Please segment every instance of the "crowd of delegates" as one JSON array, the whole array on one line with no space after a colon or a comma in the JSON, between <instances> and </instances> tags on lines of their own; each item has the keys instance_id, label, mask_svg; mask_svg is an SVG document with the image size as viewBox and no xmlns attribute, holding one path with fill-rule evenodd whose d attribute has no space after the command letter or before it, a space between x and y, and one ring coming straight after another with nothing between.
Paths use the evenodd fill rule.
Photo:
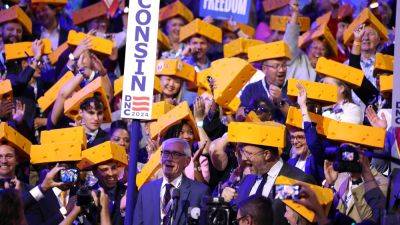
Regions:
<instances>
[{"instance_id":1,"label":"crowd of delegates","mask_svg":"<svg viewBox=\"0 0 400 225\"><path fill-rule=\"evenodd\" d=\"M198 16L199 0L166 1L161 1L154 104L162 104L162 109L156 107L151 121L141 121L141 138L138 153L138 180L139 192L134 214L134 224L188 224L188 208L205 207L203 196L218 196L231 206L237 206L236 224L381 224L385 210L390 176L397 166L387 161L368 157L367 152L375 151L399 159L400 130L391 126L391 91L381 92L380 78L393 72L375 70L378 53L393 55L395 1L386 0L370 1L321 0L299 1L251 1L249 25L244 25L231 20L224 21ZM0 72L1 88L0 111L1 129L14 129L22 138L15 140L14 136L0 133L0 224L123 224L126 206L127 166L130 145L129 120L121 118L121 84L123 78L128 9L123 0L116 11L110 14L102 1L23 0L0 2ZM380 148L358 142L335 142L322 135L314 120L315 113L339 122L367 126L385 132L384 146ZM230 107L218 100L231 91L220 91L235 65L222 71L215 69L214 61L234 57L252 73L234 94L240 103ZM300 82L296 84L297 98L288 97L288 82L290 78L335 86L337 101L329 105L310 99L307 87ZM339 77L323 76L318 65L325 57L363 71L362 85L354 86ZM78 159L71 156L75 150L56 136L41 137L46 133L69 127L81 127L86 137ZM338 172L333 154L346 147L356 150L358 171ZM281 177L300 187L300 197L292 201L275 199L274 186ZM60 170L82 168L79 178L86 184L60 182ZM294 106L301 112L301 126L286 126L288 113ZM29 49L15 58L15 45L21 42L31 42ZM47 155L37 164L37 148L45 152L55 150L56 161ZM249 44L234 53L225 50L235 41ZM92 42L105 39L113 44L107 52ZM241 124L251 127L260 126L258 130L269 134L233 129ZM349 25L368 10L368 18L348 31ZM209 69L219 74L210 73L204 86L200 87L199 76ZM282 27L271 23L273 16L286 16ZM255 141L259 135L276 135L276 141ZM32 143L30 151L22 147L22 139ZM74 44L73 31L84 33ZM309 28L300 21L307 16L312 23ZM163 69L175 64L174 72L163 73ZM195 25L210 28L211 32L196 30ZM113 151L107 159L103 157L106 151ZM11 85L12 92L6 91L7 81ZM46 98L49 104L40 103L40 98ZM250 46L262 46L252 52ZM44 143L53 138L53 146ZM177 198L177 209L171 214ZM53 97L46 96L55 88ZM96 156L87 156L92 149ZM48 52L59 52L56 57ZM84 198L92 204L83 204ZM279 146L280 140L287 145Z\"/></svg>"}]
</instances>

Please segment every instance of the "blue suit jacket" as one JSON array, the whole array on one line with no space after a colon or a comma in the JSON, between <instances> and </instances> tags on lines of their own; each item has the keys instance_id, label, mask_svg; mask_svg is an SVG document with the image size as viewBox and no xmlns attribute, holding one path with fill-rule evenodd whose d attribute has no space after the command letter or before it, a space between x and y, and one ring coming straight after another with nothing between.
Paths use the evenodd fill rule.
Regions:
<instances>
[{"instance_id":1,"label":"blue suit jacket","mask_svg":"<svg viewBox=\"0 0 400 225\"><path fill-rule=\"evenodd\" d=\"M135 209L133 225L158 225L161 223L160 200L160 193L161 189L162 179L157 179L157 180L150 182L146 184L140 189ZM191 180L183 175L182 180L180 188L180 194L177 211L176 218L173 224L176 225L187 225L187 213L189 207L201 207L201 202L204 196L209 195L209 188L205 185L201 183Z\"/></svg>"}]
</instances>

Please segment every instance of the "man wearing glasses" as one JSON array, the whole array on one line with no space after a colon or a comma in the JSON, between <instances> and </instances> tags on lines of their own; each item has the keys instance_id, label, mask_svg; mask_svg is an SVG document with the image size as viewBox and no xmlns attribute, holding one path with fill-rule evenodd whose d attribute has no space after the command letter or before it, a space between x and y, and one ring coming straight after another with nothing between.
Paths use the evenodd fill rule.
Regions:
<instances>
[{"instance_id":1,"label":"man wearing glasses","mask_svg":"<svg viewBox=\"0 0 400 225\"><path fill-rule=\"evenodd\" d=\"M263 196L272 199L274 198L272 189L276 178L280 175L305 182L314 184L316 183L314 179L299 169L284 163L279 154L278 148L269 146L251 144L249 143L240 143L240 151L243 161L245 161L249 168L251 174L245 177L237 190L227 187L222 191L222 196L226 202L230 202L237 203L251 196ZM287 220L284 218L285 208L284 204L279 200L273 200L272 205L274 213L273 220L274 218L274 224L287 224Z\"/></svg>"},{"instance_id":2,"label":"man wearing glasses","mask_svg":"<svg viewBox=\"0 0 400 225\"><path fill-rule=\"evenodd\" d=\"M287 60L291 57L289 52L284 50L289 48L284 42L280 41L259 45L249 48L249 62L259 62L262 66L262 71L265 75L264 79L246 86L243 91L240 97L241 105L245 107L248 107L253 99L266 98L275 106L274 113L274 120L283 122L288 109L287 97L285 93L284 86L286 78L287 66Z\"/></svg>"},{"instance_id":3,"label":"man wearing glasses","mask_svg":"<svg viewBox=\"0 0 400 225\"><path fill-rule=\"evenodd\" d=\"M163 178L145 184L140 190L135 209L134 218L134 225L157 225L161 224L164 225L169 224L182 225L187 224L187 213L189 207L200 207L201 199L208 194L209 190L207 186L199 182L188 179L182 172L190 162L191 152L189 144L185 140L178 138L172 138L164 141L161 147L161 162L163 174ZM178 199L174 202L174 197ZM172 206L177 203L176 207Z\"/></svg>"},{"instance_id":4,"label":"man wearing glasses","mask_svg":"<svg viewBox=\"0 0 400 225\"><path fill-rule=\"evenodd\" d=\"M253 196L255 197L250 197L244 200L238 204L238 212L236 218L233 222L234 225L272 225L273 223L273 212L271 202L271 200L262 196Z\"/></svg>"}]
</instances>

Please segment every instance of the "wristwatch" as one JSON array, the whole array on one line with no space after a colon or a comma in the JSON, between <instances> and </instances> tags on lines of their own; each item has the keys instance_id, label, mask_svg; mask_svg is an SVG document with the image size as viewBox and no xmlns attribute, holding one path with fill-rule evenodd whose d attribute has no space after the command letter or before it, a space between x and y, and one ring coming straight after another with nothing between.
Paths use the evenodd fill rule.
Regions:
<instances>
[{"instance_id":1,"label":"wristwatch","mask_svg":"<svg viewBox=\"0 0 400 225\"><path fill-rule=\"evenodd\" d=\"M70 53L68 56L69 59L73 61L77 61L78 60L74 57L73 53Z\"/></svg>"},{"instance_id":2,"label":"wristwatch","mask_svg":"<svg viewBox=\"0 0 400 225\"><path fill-rule=\"evenodd\" d=\"M196 124L198 128L203 128L204 121L202 119L201 121L197 121Z\"/></svg>"}]
</instances>

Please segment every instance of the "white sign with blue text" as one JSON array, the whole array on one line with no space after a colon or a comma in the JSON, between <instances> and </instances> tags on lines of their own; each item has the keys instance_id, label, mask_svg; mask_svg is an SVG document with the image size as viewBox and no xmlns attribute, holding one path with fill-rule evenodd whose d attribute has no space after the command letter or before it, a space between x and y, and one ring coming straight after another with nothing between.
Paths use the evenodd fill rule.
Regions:
<instances>
[{"instance_id":1,"label":"white sign with blue text","mask_svg":"<svg viewBox=\"0 0 400 225\"><path fill-rule=\"evenodd\" d=\"M149 0L130 0L128 20L124 75L123 86L121 110L121 118L139 119L150 120L151 118L153 96L154 80L156 57L158 27L159 9L159 1Z\"/></svg>"},{"instance_id":2,"label":"white sign with blue text","mask_svg":"<svg viewBox=\"0 0 400 225\"><path fill-rule=\"evenodd\" d=\"M251 0L200 0L199 15L202 17L210 16L215 19L227 20L231 19L237 22L247 24L249 19Z\"/></svg>"}]
</instances>

